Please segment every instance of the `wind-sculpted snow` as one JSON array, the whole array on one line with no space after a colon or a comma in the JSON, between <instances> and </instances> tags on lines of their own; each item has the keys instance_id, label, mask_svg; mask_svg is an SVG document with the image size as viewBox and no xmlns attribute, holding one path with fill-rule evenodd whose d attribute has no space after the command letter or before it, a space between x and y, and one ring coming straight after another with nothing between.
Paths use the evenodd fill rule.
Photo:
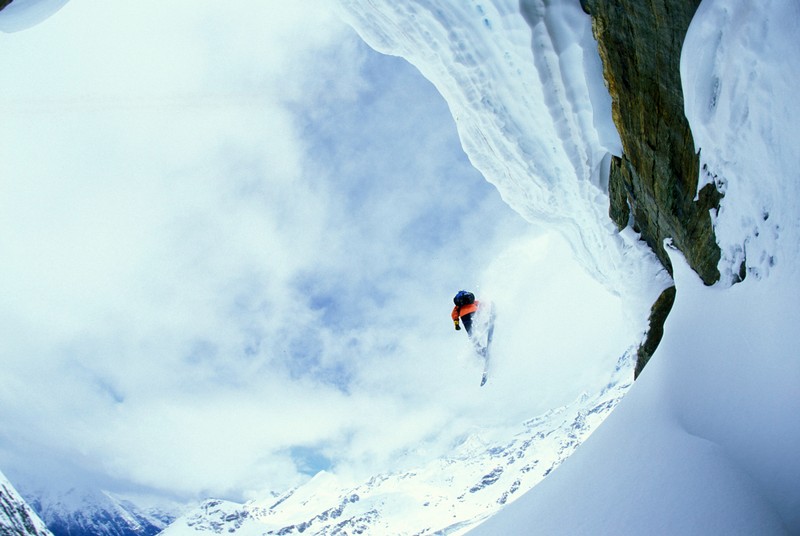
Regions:
<instances>
[{"instance_id":1,"label":"wind-sculpted snow","mask_svg":"<svg viewBox=\"0 0 800 536\"><path fill-rule=\"evenodd\" d=\"M360 484L349 484L340 476L322 471L309 482L278 497L242 504L216 500L207 502L169 527L163 536L179 536L199 533L232 534L239 536L305 534L324 535L347 534L460 534L522 495L554 470L607 416L630 386L630 364L634 355L630 352L622 356L606 387L599 394L582 396L570 405L554 409L524 423L515 431L482 431L465 435L454 447L450 455L416 468L375 476Z\"/></svg>"},{"instance_id":2,"label":"wind-sculpted snow","mask_svg":"<svg viewBox=\"0 0 800 536\"><path fill-rule=\"evenodd\" d=\"M800 114L794 103L797 75L800 71L793 22L797 15L797 8L770 1L772 11L784 11L781 15L764 16L762 7L743 2L717 2L702 5L690 28L684 49L693 52L682 56L681 72L685 85L686 110L701 159L705 182L715 181L725 195L715 222L716 233L723 253L720 268L729 280L738 278L742 262L746 267L746 275L766 278L775 264L797 264L800 221L794 204L785 201L800 198L800 172L797 167L798 153L794 144ZM774 97L777 95L792 95L791 101Z\"/></svg>"},{"instance_id":3,"label":"wind-sculpted snow","mask_svg":"<svg viewBox=\"0 0 800 536\"><path fill-rule=\"evenodd\" d=\"M531 1L395 2L388 0L340 0L348 20L374 49L406 58L434 83L447 102L458 127L463 146L472 163L495 185L506 202L528 220L559 229L567 238L579 259L594 276L619 294L652 297L665 286L666 278L651 254L628 233L617 233L608 217L607 168L610 153L620 154L620 142L611 118L610 98L603 84L600 61L589 23L577 0L544 3Z\"/></svg>"}]
</instances>

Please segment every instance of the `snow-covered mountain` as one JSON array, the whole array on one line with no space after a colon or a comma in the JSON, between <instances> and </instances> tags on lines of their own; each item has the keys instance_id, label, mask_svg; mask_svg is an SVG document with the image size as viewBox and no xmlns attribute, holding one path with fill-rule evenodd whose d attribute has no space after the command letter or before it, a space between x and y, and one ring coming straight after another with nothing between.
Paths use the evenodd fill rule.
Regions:
<instances>
[{"instance_id":1,"label":"snow-covered mountain","mask_svg":"<svg viewBox=\"0 0 800 536\"><path fill-rule=\"evenodd\" d=\"M52 534L41 520L1 472L0 475L0 535L5 536L51 536Z\"/></svg>"},{"instance_id":2,"label":"snow-covered mountain","mask_svg":"<svg viewBox=\"0 0 800 536\"><path fill-rule=\"evenodd\" d=\"M143 509L128 500L118 497L111 493L97 489L75 487L60 491L51 486L45 489L31 490L23 489L22 492L30 505L36 512L55 536L151 536L160 532L175 518L174 514L161 508Z\"/></svg>"},{"instance_id":3,"label":"snow-covered mountain","mask_svg":"<svg viewBox=\"0 0 800 536\"><path fill-rule=\"evenodd\" d=\"M322 471L306 484L277 497L240 504L221 500L209 500L193 511L179 519L163 532L163 536L185 536L199 533L234 534L243 536L305 534L333 535L340 534L459 534L500 510L507 503L532 488L571 455L579 444L604 420L630 387L633 352L628 352L620 359L607 387L596 395L584 395L574 402L523 423L516 430L480 431L465 435L446 458L435 460L423 466L375 476L365 482L353 484L332 473Z\"/></svg>"}]
</instances>

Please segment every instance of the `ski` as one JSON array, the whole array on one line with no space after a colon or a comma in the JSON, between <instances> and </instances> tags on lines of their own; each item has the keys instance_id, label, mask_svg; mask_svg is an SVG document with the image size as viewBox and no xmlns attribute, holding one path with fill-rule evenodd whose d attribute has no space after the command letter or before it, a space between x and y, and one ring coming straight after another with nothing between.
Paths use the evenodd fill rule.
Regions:
<instances>
[{"instance_id":1,"label":"ski","mask_svg":"<svg viewBox=\"0 0 800 536\"><path fill-rule=\"evenodd\" d=\"M489 315L487 333L485 346L479 352L484 361L484 367L480 386L482 387L486 384L488 377L489 362L490 356L490 346L491 346L494 328L495 314L493 305L490 304L490 311Z\"/></svg>"}]
</instances>

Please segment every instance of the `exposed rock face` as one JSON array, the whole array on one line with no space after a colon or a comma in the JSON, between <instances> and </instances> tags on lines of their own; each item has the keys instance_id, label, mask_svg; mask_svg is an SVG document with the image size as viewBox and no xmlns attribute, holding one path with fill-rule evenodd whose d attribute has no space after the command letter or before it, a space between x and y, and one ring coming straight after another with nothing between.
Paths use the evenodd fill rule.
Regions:
<instances>
[{"instance_id":1,"label":"exposed rock face","mask_svg":"<svg viewBox=\"0 0 800 536\"><path fill-rule=\"evenodd\" d=\"M718 206L720 195L712 185L705 186L695 202L698 181L699 161L684 110L679 68L681 48L690 22L700 0L654 0L646 2L635 0L582 0L583 9L592 16L594 32L604 67L604 73L613 102L613 116L622 140L624 155L613 162L609 187L611 200L610 215L621 229L630 223L651 246L667 269L671 271L670 263L662 244L669 237L706 284L712 284L719 279L717 264L721 256L713 231L709 210Z\"/></svg>"},{"instance_id":2,"label":"exposed rock face","mask_svg":"<svg viewBox=\"0 0 800 536\"><path fill-rule=\"evenodd\" d=\"M11 3L14 0L0 0L0 10L1 10Z\"/></svg>"},{"instance_id":3,"label":"exposed rock face","mask_svg":"<svg viewBox=\"0 0 800 536\"><path fill-rule=\"evenodd\" d=\"M637 378L658 346L663 336L663 327L667 317L673 306L676 294L676 286L671 286L663 291L651 308L648 333L645 340L638 349L637 354L637 360L634 372L634 378Z\"/></svg>"},{"instance_id":4,"label":"exposed rock face","mask_svg":"<svg viewBox=\"0 0 800 536\"><path fill-rule=\"evenodd\" d=\"M701 0L580 0L584 10L590 14L612 102L612 114L623 144L623 157L613 159L609 179L610 215L620 229L630 224L650 246L667 269L672 272L671 264L663 245L665 239L670 238L704 282L710 286L721 277L717 267L721 253L714 234L709 210L718 208L721 195L712 184L705 185L695 200L699 175L699 160L685 113L680 76L680 55L686 31ZM649 334L638 351L635 377L640 373L657 347L663 334L663 325L674 301L675 288L671 287L662 294L651 309Z\"/></svg>"}]
</instances>

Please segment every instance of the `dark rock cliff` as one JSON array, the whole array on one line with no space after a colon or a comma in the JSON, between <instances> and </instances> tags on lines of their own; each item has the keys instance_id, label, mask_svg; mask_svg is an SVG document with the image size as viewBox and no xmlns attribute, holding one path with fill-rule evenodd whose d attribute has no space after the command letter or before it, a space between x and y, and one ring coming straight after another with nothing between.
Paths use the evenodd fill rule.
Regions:
<instances>
[{"instance_id":1,"label":"dark rock cliff","mask_svg":"<svg viewBox=\"0 0 800 536\"><path fill-rule=\"evenodd\" d=\"M665 238L670 238L707 285L719 280L717 265L720 257L708 210L717 206L721 195L709 184L695 201L699 174L699 161L684 110L679 68L681 48L690 22L700 0L653 0L646 2L635 0L583 0L582 6L590 14L604 67L604 74L612 98L614 119L622 140L624 155L613 163L609 186L612 199L610 214L620 228L632 223L669 270L670 264L662 245Z\"/></svg>"},{"instance_id":2,"label":"dark rock cliff","mask_svg":"<svg viewBox=\"0 0 800 536\"><path fill-rule=\"evenodd\" d=\"M623 156L613 160L609 182L610 216L621 229L630 224L650 246L671 274L671 264L663 246L664 239L669 238L708 286L720 279L717 267L720 256L708 210L718 206L721 195L713 185L704 186L696 200L699 171L699 156L695 153L692 135L685 116L679 66L682 45L690 22L699 4L699 0L581 0L581 6L592 18L593 31L598 43L606 80L612 99L613 117L623 143ZM636 373L640 372L660 340L663 324L674 299L674 288L665 293L653 307L650 334L640 350Z\"/></svg>"}]
</instances>

